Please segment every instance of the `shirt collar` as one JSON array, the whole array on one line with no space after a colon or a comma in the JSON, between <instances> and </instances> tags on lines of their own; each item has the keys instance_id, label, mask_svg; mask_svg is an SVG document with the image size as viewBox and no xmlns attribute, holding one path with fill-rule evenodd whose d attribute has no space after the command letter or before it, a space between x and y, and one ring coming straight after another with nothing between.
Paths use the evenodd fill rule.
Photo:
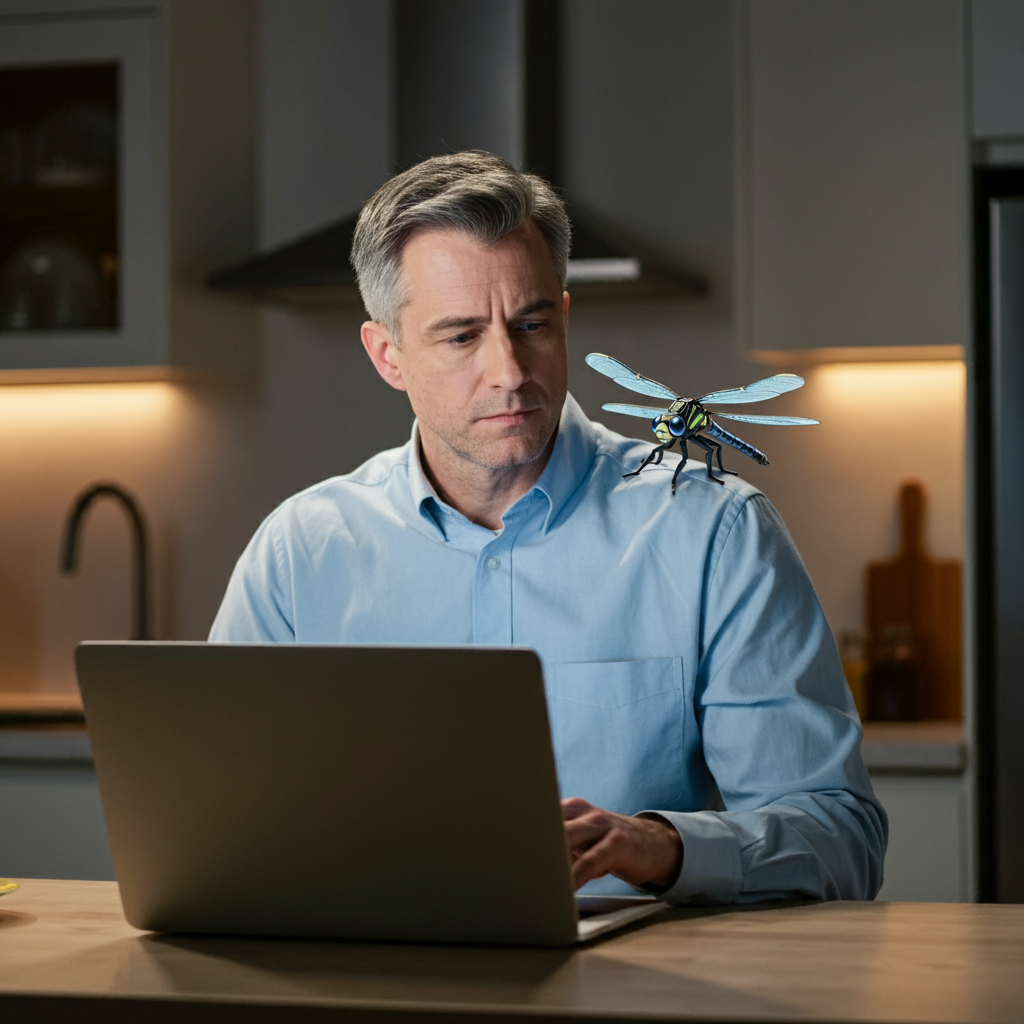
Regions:
<instances>
[{"instance_id":1,"label":"shirt collar","mask_svg":"<svg viewBox=\"0 0 1024 1024\"><path fill-rule=\"evenodd\" d=\"M558 515L586 477L596 455L597 436L593 426L571 394L567 394L560 419L556 441L547 465L532 489L514 504L534 500L538 493L545 498L548 506L542 527L542 532L547 532ZM412 501L422 517L435 526L447 540L443 519L445 512L460 515L443 502L424 472L421 461L418 423L414 420L409 447L408 477Z\"/></svg>"},{"instance_id":2,"label":"shirt collar","mask_svg":"<svg viewBox=\"0 0 1024 1024\"><path fill-rule=\"evenodd\" d=\"M414 418L409 445L408 472L410 492L413 503L422 518L435 527L447 542L448 536L444 527L442 510L448 508L439 496L423 470L420 454L420 446L418 421Z\"/></svg>"},{"instance_id":3,"label":"shirt collar","mask_svg":"<svg viewBox=\"0 0 1024 1024\"><path fill-rule=\"evenodd\" d=\"M587 477L597 452L597 434L593 425L571 394L567 394L562 413L556 442L547 465L530 493L539 492L546 497L549 505L542 529L546 533L565 506Z\"/></svg>"}]
</instances>

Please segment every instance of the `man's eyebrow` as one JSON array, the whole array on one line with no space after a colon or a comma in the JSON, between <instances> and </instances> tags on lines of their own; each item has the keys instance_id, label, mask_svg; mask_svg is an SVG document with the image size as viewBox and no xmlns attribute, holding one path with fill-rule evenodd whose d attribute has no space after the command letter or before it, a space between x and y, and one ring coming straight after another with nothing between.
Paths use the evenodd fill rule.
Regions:
<instances>
[{"instance_id":1,"label":"man's eyebrow","mask_svg":"<svg viewBox=\"0 0 1024 1024\"><path fill-rule=\"evenodd\" d=\"M486 322L486 318L477 316L463 317L453 317L441 318L430 325L426 329L428 333L441 333L456 329L471 327Z\"/></svg>"},{"instance_id":2,"label":"man's eyebrow","mask_svg":"<svg viewBox=\"0 0 1024 1024\"><path fill-rule=\"evenodd\" d=\"M441 319L427 326L427 332L432 334L472 327L487 322L487 317L481 316L475 316L461 317L454 316ZM542 299L522 307L514 313L512 319L517 319L535 314L540 312L557 308L557 303L549 299Z\"/></svg>"},{"instance_id":3,"label":"man's eyebrow","mask_svg":"<svg viewBox=\"0 0 1024 1024\"><path fill-rule=\"evenodd\" d=\"M540 312L557 308L557 303L549 299L542 299L527 305L516 311L513 318L515 319L531 315Z\"/></svg>"}]
</instances>

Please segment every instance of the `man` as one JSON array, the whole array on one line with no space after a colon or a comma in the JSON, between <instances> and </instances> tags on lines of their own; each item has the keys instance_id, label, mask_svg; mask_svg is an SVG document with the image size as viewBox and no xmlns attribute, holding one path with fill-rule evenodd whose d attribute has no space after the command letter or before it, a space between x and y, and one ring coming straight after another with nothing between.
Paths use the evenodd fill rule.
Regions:
<instances>
[{"instance_id":1,"label":"man","mask_svg":"<svg viewBox=\"0 0 1024 1024\"><path fill-rule=\"evenodd\" d=\"M675 498L668 487L676 456L627 481L650 447L589 422L567 391L568 219L548 184L487 153L471 152L430 159L393 178L365 205L356 232L352 257L370 320L361 327L364 347L385 382L407 392L417 420L409 443L289 499L264 522L237 564L210 640L529 645L542 657L575 885L602 892L656 891L670 899L873 898L880 884L887 827L859 755L860 727L821 608L783 525L763 495L738 479L710 482L701 463L683 472Z\"/></svg>"}]
</instances>

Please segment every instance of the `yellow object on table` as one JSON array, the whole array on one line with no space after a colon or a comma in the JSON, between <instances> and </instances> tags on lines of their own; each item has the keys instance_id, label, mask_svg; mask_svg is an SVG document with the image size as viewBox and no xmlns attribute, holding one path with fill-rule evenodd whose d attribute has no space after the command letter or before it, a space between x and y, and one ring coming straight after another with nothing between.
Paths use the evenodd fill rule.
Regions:
<instances>
[{"instance_id":1,"label":"yellow object on table","mask_svg":"<svg viewBox=\"0 0 1024 1024\"><path fill-rule=\"evenodd\" d=\"M13 880L0 878L0 895L15 891L20 887Z\"/></svg>"}]
</instances>

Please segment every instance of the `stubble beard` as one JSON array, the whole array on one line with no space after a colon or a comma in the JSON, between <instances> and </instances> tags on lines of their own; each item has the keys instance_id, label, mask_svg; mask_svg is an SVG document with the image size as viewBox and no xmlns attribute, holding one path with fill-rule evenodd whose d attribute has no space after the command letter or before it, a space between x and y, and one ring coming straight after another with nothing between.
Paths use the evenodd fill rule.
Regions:
<instances>
[{"instance_id":1,"label":"stubble beard","mask_svg":"<svg viewBox=\"0 0 1024 1024\"><path fill-rule=\"evenodd\" d=\"M543 456L557 431L561 410L557 410L559 414L551 416L549 421L527 433L515 434L485 442L472 437L468 431L463 433L455 423L442 423L439 429L431 424L431 432L458 458L478 467L491 471L508 470L531 464ZM501 415L501 410L489 412L489 415Z\"/></svg>"},{"instance_id":2,"label":"stubble beard","mask_svg":"<svg viewBox=\"0 0 1024 1024\"><path fill-rule=\"evenodd\" d=\"M469 445L464 443L465 439L454 440L442 434L438 435L452 453L461 459L481 468L493 471L507 470L531 464L541 457L547 449L555 431L551 429L542 437L515 436L491 444ZM512 440L520 441L522 447L517 451L513 450L501 458L496 458L494 449Z\"/></svg>"}]
</instances>

